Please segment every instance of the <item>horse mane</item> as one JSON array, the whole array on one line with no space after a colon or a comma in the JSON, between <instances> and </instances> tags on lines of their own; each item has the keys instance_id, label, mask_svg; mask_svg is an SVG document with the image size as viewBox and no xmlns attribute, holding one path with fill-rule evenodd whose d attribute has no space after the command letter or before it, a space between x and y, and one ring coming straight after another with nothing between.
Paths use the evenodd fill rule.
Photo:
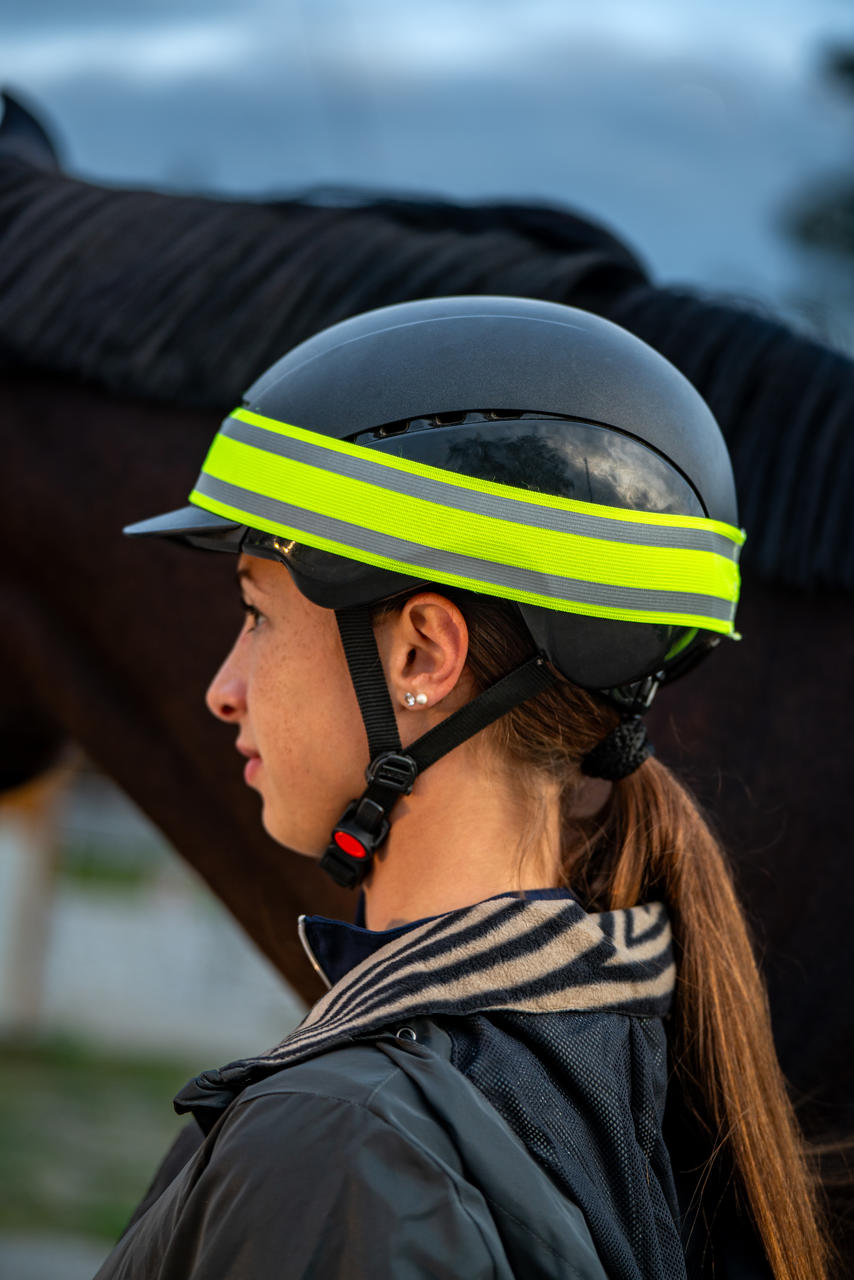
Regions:
<instances>
[{"instance_id":1,"label":"horse mane","mask_svg":"<svg viewBox=\"0 0 854 1280\"><path fill-rule=\"evenodd\" d=\"M122 395L227 411L253 378L289 348L319 329L360 311L418 297L482 293L532 296L587 308L622 324L666 355L702 391L721 424L732 454L743 522L749 531L744 563L764 579L798 587L854 587L854 541L848 503L854 477L854 367L851 361L765 316L690 292L653 285L638 258L615 236L593 222L562 209L511 204L462 205L440 200L379 197L363 192L324 192L277 202L248 202L99 187L38 166L0 148L0 369L50 370Z\"/></svg>"},{"instance_id":2,"label":"horse mane","mask_svg":"<svg viewBox=\"0 0 854 1280\"><path fill-rule=\"evenodd\" d=\"M359 311L415 297L457 293L535 293L560 300L571 290L593 284L613 293L644 276L634 258L606 231L555 211L506 207L468 209L444 203L389 200L343 205L296 199L272 203L233 202L144 191L112 190L4 160L0 157L0 361L63 372L119 393L223 410L238 401L248 382L286 350L319 329Z\"/></svg>"}]
</instances>

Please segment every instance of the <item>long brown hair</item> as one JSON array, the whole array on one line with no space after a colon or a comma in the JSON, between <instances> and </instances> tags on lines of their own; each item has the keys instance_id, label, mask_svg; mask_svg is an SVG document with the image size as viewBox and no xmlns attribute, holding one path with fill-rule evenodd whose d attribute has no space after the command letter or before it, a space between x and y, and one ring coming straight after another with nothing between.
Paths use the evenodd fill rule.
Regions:
<instances>
[{"instance_id":1,"label":"long brown hair","mask_svg":"<svg viewBox=\"0 0 854 1280\"><path fill-rule=\"evenodd\" d=\"M519 788L536 805L536 776L561 782L563 879L588 910L618 909L657 899L667 902L673 928L678 977L670 1047L676 1086L705 1140L705 1174L722 1186L731 1181L740 1206L752 1217L776 1280L826 1280L830 1257L821 1223L816 1187L774 1048L767 999L725 856L692 797L664 764L651 757L633 774L616 784L602 811L583 820L574 815L576 795L584 782L578 763L617 724L618 714L610 705L565 681L509 713L484 732L484 740L535 785ZM462 610L469 628L468 668L477 689L486 688L532 653L532 643L515 609L498 600L439 587ZM396 600L382 610L397 609L403 601Z\"/></svg>"}]
</instances>

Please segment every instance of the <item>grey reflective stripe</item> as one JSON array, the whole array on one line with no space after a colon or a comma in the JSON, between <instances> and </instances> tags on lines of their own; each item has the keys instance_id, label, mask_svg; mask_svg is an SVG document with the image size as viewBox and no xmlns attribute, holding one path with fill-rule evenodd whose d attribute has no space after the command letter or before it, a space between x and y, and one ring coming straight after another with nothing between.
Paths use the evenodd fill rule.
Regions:
<instances>
[{"instance_id":1,"label":"grey reflective stripe","mask_svg":"<svg viewBox=\"0 0 854 1280\"><path fill-rule=\"evenodd\" d=\"M607 585L500 564L454 552L439 550L373 531L336 518L317 514L293 504L285 503L218 479L203 471L196 484L198 493L242 511L293 530L296 538L305 535L334 540L344 547L404 563L416 574L444 573L456 578L467 578L514 591L536 593L563 603L577 603L643 612L671 612L705 616L729 623L735 615L735 603L701 593Z\"/></svg>"},{"instance_id":2,"label":"grey reflective stripe","mask_svg":"<svg viewBox=\"0 0 854 1280\"><path fill-rule=\"evenodd\" d=\"M424 499L442 505L532 527L639 545L713 552L733 561L738 559L740 549L729 537L711 530L645 524L543 506L516 498L512 500L424 477L348 455L230 417L222 425L220 434L277 455L412 497Z\"/></svg>"}]
</instances>

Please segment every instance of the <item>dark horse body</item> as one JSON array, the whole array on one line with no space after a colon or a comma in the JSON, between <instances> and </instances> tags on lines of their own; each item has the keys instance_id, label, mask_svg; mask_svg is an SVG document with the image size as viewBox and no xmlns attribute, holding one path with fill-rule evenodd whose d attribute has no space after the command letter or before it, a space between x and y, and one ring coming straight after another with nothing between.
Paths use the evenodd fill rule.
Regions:
<instances>
[{"instance_id":1,"label":"dark horse body","mask_svg":"<svg viewBox=\"0 0 854 1280\"><path fill-rule=\"evenodd\" d=\"M348 912L352 904L306 861L286 856L259 831L256 799L244 789L232 743L202 708L203 689L239 622L230 558L193 556L162 545L134 545L119 536L122 524L183 502L216 424L256 373L315 329L360 310L413 297L457 293L527 294L587 307L628 327L671 358L706 396L729 439L748 539L739 645L725 643L701 671L662 695L650 718L659 753L688 779L708 807L733 857L767 976L779 1053L809 1133L832 1139L852 1129L851 902L854 898L850 827L854 548L852 544L854 365L775 323L686 293L652 286L630 252L602 229L562 211L379 201L344 208L294 202L254 205L100 189L69 179L53 169L33 125L11 107L0 135L0 428L3 434L3 647L6 696L0 709L0 773L7 787L39 771L58 742L71 737L153 818L279 968L308 998L316 992L294 940L297 911Z\"/></svg>"}]
</instances>

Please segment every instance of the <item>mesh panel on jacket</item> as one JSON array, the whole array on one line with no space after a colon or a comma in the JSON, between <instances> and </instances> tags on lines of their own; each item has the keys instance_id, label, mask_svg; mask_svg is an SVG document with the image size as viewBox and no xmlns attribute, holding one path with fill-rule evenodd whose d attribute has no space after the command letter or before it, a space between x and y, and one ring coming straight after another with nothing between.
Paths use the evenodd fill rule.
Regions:
<instances>
[{"instance_id":1,"label":"mesh panel on jacket","mask_svg":"<svg viewBox=\"0 0 854 1280\"><path fill-rule=\"evenodd\" d=\"M666 1080L666 1038L660 1020L613 1014L494 1014L442 1020L453 1042L453 1063L484 1094L558 1186L583 1211L600 1257L612 1280L684 1280L686 1269L677 1221L676 1200L670 1162L661 1132Z\"/></svg>"}]
</instances>

